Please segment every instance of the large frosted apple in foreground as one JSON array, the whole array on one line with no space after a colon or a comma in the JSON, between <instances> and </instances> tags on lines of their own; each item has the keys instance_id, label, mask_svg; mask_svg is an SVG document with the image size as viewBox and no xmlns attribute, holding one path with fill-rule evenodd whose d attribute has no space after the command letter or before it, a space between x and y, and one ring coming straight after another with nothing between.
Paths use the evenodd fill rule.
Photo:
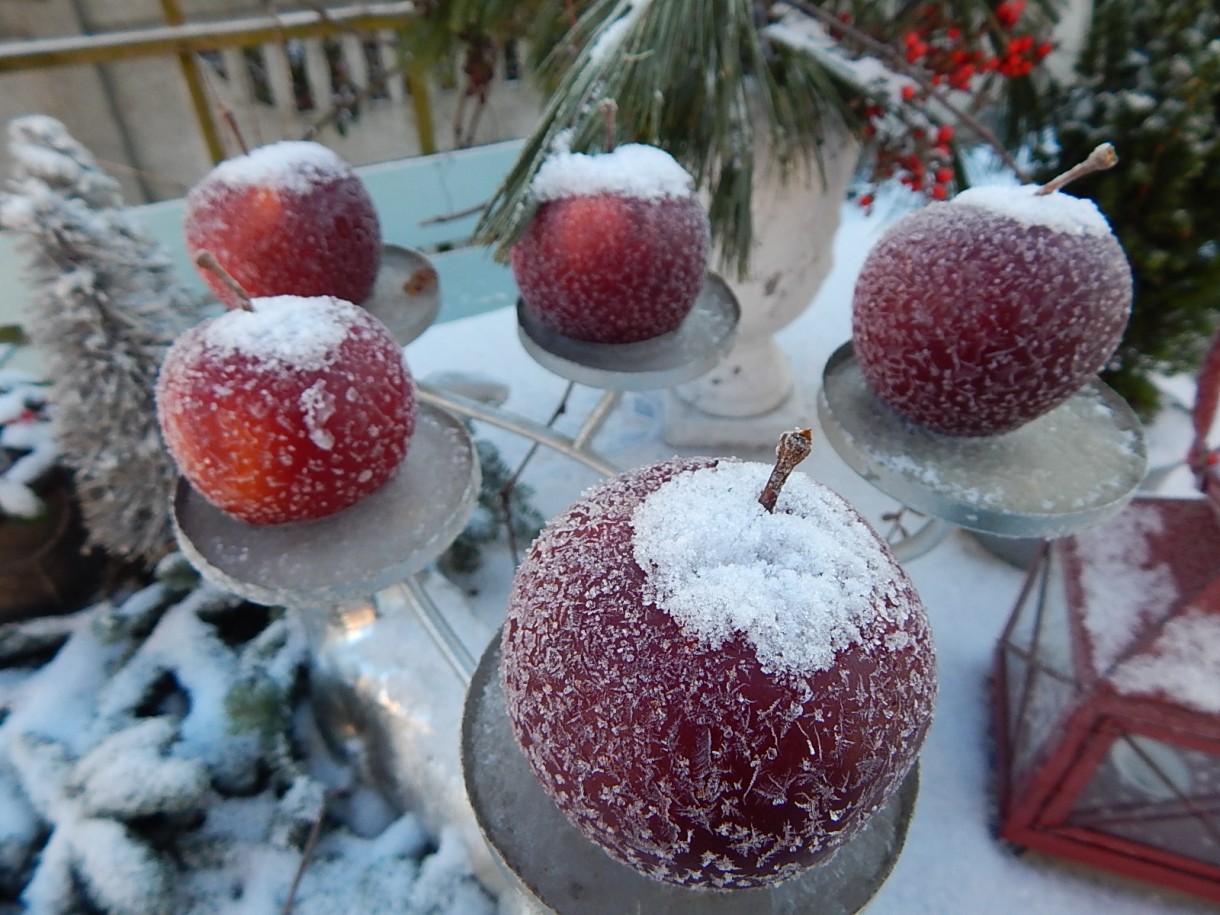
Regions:
<instances>
[{"instance_id":1,"label":"large frosted apple in foreground","mask_svg":"<svg viewBox=\"0 0 1220 915\"><path fill-rule=\"evenodd\" d=\"M510 264L527 312L545 326L574 339L599 343L628 343L656 337L676 329L689 314L705 280L710 252L710 230L707 214L695 193L692 177L664 150L641 144L627 144L601 154L558 152L545 159L530 189L539 206L529 226L510 251Z\"/></svg>"},{"instance_id":2,"label":"large frosted apple in foreground","mask_svg":"<svg viewBox=\"0 0 1220 915\"><path fill-rule=\"evenodd\" d=\"M509 718L524 755L550 797L575 826L617 860L662 881L695 887L729 889L774 884L820 862L855 835L901 783L915 760L931 718L937 681L926 612L905 574L866 522L841 497L800 473L787 481L772 512L758 502L770 468L736 460L696 458L662 461L618 476L589 491L543 530L515 577L502 638L502 678Z\"/></svg>"},{"instance_id":3,"label":"large frosted apple in foreground","mask_svg":"<svg viewBox=\"0 0 1220 915\"><path fill-rule=\"evenodd\" d=\"M349 164L329 148L312 141L283 141L262 146L218 164L187 194L184 231L190 255L208 251L250 296L332 296L359 304L367 300L374 288L381 260L380 223L368 190ZM209 271L200 273L221 301L232 307L238 305L228 288Z\"/></svg>"},{"instance_id":4,"label":"large frosted apple in foreground","mask_svg":"<svg viewBox=\"0 0 1220 915\"><path fill-rule=\"evenodd\" d=\"M1133 291L1130 265L1103 215L1092 201L1032 186L971 188L947 202L933 203L898 220L872 248L860 270L853 298L852 343L861 371L875 394L896 411L934 431L966 437L1008 433L1061 404L1106 366L1121 340L1131 309Z\"/></svg>"}]
</instances>

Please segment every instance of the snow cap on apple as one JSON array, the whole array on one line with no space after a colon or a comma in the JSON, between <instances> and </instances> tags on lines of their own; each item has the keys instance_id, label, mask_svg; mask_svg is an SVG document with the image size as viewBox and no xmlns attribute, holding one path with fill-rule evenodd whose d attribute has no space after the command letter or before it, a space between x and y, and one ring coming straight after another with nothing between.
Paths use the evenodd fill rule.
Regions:
<instances>
[{"instance_id":1,"label":"snow cap on apple","mask_svg":"<svg viewBox=\"0 0 1220 915\"><path fill-rule=\"evenodd\" d=\"M329 148L313 141L283 141L259 147L218 164L187 194L184 230L188 249L193 256L206 249L251 296L333 296L357 304L365 302L373 290L381 260L380 224L370 195L350 165ZM201 270L202 277L228 307L238 305L230 290L211 273Z\"/></svg>"},{"instance_id":2,"label":"snow cap on apple","mask_svg":"<svg viewBox=\"0 0 1220 915\"><path fill-rule=\"evenodd\" d=\"M252 524L273 524L321 518L351 506L386 483L405 458L415 419L414 387L401 350L386 327L364 309L334 297L275 296L250 298L247 308L230 309L193 327L175 341L161 366L156 389L157 412L166 445L182 474L205 499L232 516Z\"/></svg>"},{"instance_id":3,"label":"snow cap on apple","mask_svg":"<svg viewBox=\"0 0 1220 915\"><path fill-rule=\"evenodd\" d=\"M572 339L600 343L628 343L656 337L676 329L689 314L705 280L710 252L710 226L690 175L668 152L646 144L626 144L596 155L557 150L545 158L529 188L538 208L524 234L510 249L510 263L525 308L538 322Z\"/></svg>"},{"instance_id":4,"label":"snow cap on apple","mask_svg":"<svg viewBox=\"0 0 1220 915\"><path fill-rule=\"evenodd\" d=\"M503 634L501 675L509 718L522 751L545 790L573 825L617 860L665 883L729 890L777 883L817 863L852 838L901 784L914 762L932 716L936 684L935 662L925 610L906 575L865 520L841 497L802 473L783 478L808 450L808 432L785 435L777 468L732 459L676 458L629 471L598 485L546 526L515 575Z\"/></svg>"},{"instance_id":5,"label":"snow cap on apple","mask_svg":"<svg viewBox=\"0 0 1220 915\"><path fill-rule=\"evenodd\" d=\"M852 322L853 351L865 378L878 398L902 415L936 432L962 436L993 435L1011 431L1046 413L1068 399L1109 362L1119 344L1131 310L1133 290L1130 266L1105 217L1093 202L1057 190L1077 174L1116 163L1112 147L1104 145L1085 163L1045 186L977 187L904 216L885 232L864 261L854 291Z\"/></svg>"}]
</instances>

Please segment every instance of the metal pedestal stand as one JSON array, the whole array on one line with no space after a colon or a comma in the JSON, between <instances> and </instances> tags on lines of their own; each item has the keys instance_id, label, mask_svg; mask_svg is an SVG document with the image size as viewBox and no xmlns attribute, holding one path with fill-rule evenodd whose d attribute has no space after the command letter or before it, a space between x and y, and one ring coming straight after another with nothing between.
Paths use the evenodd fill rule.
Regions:
<instances>
[{"instance_id":1,"label":"metal pedestal stand","mask_svg":"<svg viewBox=\"0 0 1220 915\"><path fill-rule=\"evenodd\" d=\"M1057 538L1096 524L1124 508L1145 477L1147 461L1143 430L1127 403L1096 379L1062 405L1012 432L997 436L973 438L940 435L917 426L887 407L873 394L855 360L849 343L838 349L827 362L817 405L823 430L841 457L859 474L887 494L934 520L913 536L914 545L900 544L895 553L908 560L935 546L954 526L1006 538Z\"/></svg>"},{"instance_id":2,"label":"metal pedestal stand","mask_svg":"<svg viewBox=\"0 0 1220 915\"><path fill-rule=\"evenodd\" d=\"M641 911L654 915L780 915L846 915L859 911L884 883L902 849L918 790L918 775L914 769L896 794L874 814L862 832L825 863L774 887L729 891L690 889L656 882L613 860L572 826L546 795L514 742L499 679L499 639L487 649L473 678L468 695L462 729L462 757L468 793L487 841L530 905L527 911L611 915Z\"/></svg>"},{"instance_id":3,"label":"metal pedestal stand","mask_svg":"<svg viewBox=\"0 0 1220 915\"><path fill-rule=\"evenodd\" d=\"M383 243L381 264L373 291L368 299L360 304L386 326L400 345L404 345L415 339L434 322L439 312L441 301L437 271L429 259L415 250Z\"/></svg>"},{"instance_id":4,"label":"metal pedestal stand","mask_svg":"<svg viewBox=\"0 0 1220 915\"><path fill-rule=\"evenodd\" d=\"M285 607L301 619L311 646L311 696L320 730L343 756L399 809L416 811L432 831L453 824L463 830L477 875L495 890L504 883L480 836L461 781L458 730L467 679L491 630L475 621L460 594L435 573L423 572L465 528L480 488L479 462L463 422L432 406L421 405L405 463L386 485L346 510L319 520L263 527L244 524L209 504L185 482L180 482L173 507L179 548L209 581L259 604Z\"/></svg>"}]
</instances>

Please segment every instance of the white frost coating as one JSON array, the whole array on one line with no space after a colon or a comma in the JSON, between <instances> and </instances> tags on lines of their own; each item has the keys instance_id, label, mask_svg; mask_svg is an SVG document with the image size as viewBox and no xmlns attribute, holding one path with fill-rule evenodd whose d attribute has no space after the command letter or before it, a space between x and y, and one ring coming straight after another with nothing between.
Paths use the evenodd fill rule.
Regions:
<instances>
[{"instance_id":1,"label":"white frost coating","mask_svg":"<svg viewBox=\"0 0 1220 915\"><path fill-rule=\"evenodd\" d=\"M1037 196L1038 185L1009 186L1004 184L967 188L957 194L950 202L955 205L969 205L988 210L1013 219L1025 225L1046 227L1065 234L1107 236L1112 234L1108 221L1093 201L1072 196L1058 191L1045 195Z\"/></svg>"},{"instance_id":2,"label":"white frost coating","mask_svg":"<svg viewBox=\"0 0 1220 915\"><path fill-rule=\"evenodd\" d=\"M1121 665L1110 679L1120 691L1130 694L1163 694L1206 714L1220 714L1220 618L1213 614L1189 614L1169 620L1151 652L1142 653Z\"/></svg>"},{"instance_id":3,"label":"white frost coating","mask_svg":"<svg viewBox=\"0 0 1220 915\"><path fill-rule=\"evenodd\" d=\"M537 200L544 201L606 193L649 200L671 197L689 197L694 195L694 182L689 173L668 153L656 147L640 144L628 144L616 147L612 152L595 155L561 152L551 155L544 161L531 185L531 191Z\"/></svg>"},{"instance_id":4,"label":"white frost coating","mask_svg":"<svg viewBox=\"0 0 1220 915\"><path fill-rule=\"evenodd\" d=\"M300 402L304 420L310 440L320 449L328 451L333 449L335 442L334 435L326 428L326 424L335 414L335 398L327 388L325 380L320 379L300 394Z\"/></svg>"},{"instance_id":5,"label":"white frost coating","mask_svg":"<svg viewBox=\"0 0 1220 915\"><path fill-rule=\"evenodd\" d=\"M892 562L873 533L854 517L843 498L799 472L783 486L775 513L769 513L757 502L770 470L764 463L725 463L679 474L648 496L632 515L634 558L648 574L646 596L673 617L685 631L717 647L738 631L753 645L762 668L797 673L830 669L838 651L861 642L876 614L885 612L885 603L902 609L892 583L882 593L889 601L876 600L877 583L892 579ZM905 610L894 610L896 623L905 620Z\"/></svg>"},{"instance_id":6,"label":"white frost coating","mask_svg":"<svg viewBox=\"0 0 1220 915\"><path fill-rule=\"evenodd\" d=\"M275 296L253 299L253 311L232 310L214 320L207 327L201 342L222 352L228 351L253 356L261 362L304 368L320 366L347 335L350 323L342 311L357 307L334 297Z\"/></svg>"},{"instance_id":7,"label":"white frost coating","mask_svg":"<svg viewBox=\"0 0 1220 915\"><path fill-rule=\"evenodd\" d=\"M226 184L305 190L316 182L342 177L353 173L350 165L331 149L312 141L280 141L255 148L247 154L223 161L217 165L205 180L209 182L216 181Z\"/></svg>"}]
</instances>

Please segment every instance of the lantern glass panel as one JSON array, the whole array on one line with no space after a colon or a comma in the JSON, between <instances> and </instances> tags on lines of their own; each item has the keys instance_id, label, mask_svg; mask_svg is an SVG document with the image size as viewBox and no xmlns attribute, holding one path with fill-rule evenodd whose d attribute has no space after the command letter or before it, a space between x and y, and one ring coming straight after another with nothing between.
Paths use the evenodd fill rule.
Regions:
<instances>
[{"instance_id":1,"label":"lantern glass panel","mask_svg":"<svg viewBox=\"0 0 1220 915\"><path fill-rule=\"evenodd\" d=\"M1087 828L1210 865L1220 865L1220 756L1135 733L1118 733L1066 820L1068 825Z\"/></svg>"},{"instance_id":2,"label":"lantern glass panel","mask_svg":"<svg viewBox=\"0 0 1220 915\"><path fill-rule=\"evenodd\" d=\"M1055 735L1057 727L1071 710L1080 693L1073 673L1068 608L1062 566L1051 551L1043 558L1025 604L1018 613L1005 647L1007 679L1005 686L1013 740L1012 757L1013 777L1020 777L1038 756L1041 748Z\"/></svg>"}]
</instances>

